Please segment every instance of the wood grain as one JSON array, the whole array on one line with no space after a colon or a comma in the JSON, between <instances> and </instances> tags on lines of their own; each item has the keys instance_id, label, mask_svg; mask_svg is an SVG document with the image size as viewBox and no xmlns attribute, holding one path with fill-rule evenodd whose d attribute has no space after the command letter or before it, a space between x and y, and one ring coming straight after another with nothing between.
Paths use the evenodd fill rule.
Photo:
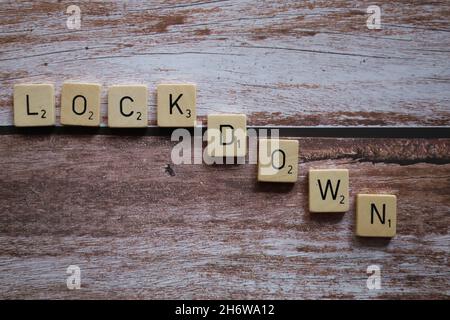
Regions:
<instances>
[{"instance_id":1,"label":"wood grain","mask_svg":"<svg viewBox=\"0 0 450 320\"><path fill-rule=\"evenodd\" d=\"M448 259L450 251L450 139L358 139L300 138L299 181L293 187L256 183L256 165L173 165L169 159L173 144L168 137L88 135L16 135L2 135L0 146L0 298L146 298L275 298L279 299L324 298L420 298L433 299L450 297L450 265ZM354 233L354 195L359 192L386 192L398 195L398 235L390 241L375 239L358 239ZM344 214L309 214L306 170L310 168L337 167L350 169L350 211ZM366 268L374 263L381 267L382 290L370 292L366 287ZM74 292L66 288L66 268L73 264L81 266L82 288Z\"/></svg>"},{"instance_id":2,"label":"wood grain","mask_svg":"<svg viewBox=\"0 0 450 320\"><path fill-rule=\"evenodd\" d=\"M82 16L81 30L68 30L66 26L68 1L1 1L0 14L0 125L12 125L12 88L15 83L51 82L56 84L58 107L61 83L68 80L97 82L105 86L124 83L145 83L154 92L157 83L172 81L195 82L198 86L198 114L202 120L209 113L226 112L247 113L251 125L404 125L433 126L450 124L450 39L449 34L450 3L446 1L376 1L382 10L382 30L368 30L366 9L374 1L267 1L247 0L173 1L78 1ZM153 93L149 101L150 125L155 123L156 99ZM106 124L106 90L103 90L102 105L103 124Z\"/></svg>"},{"instance_id":3,"label":"wood grain","mask_svg":"<svg viewBox=\"0 0 450 320\"><path fill-rule=\"evenodd\" d=\"M55 134L1 134L0 139L0 298L147 298L275 298L279 299L352 298L450 299L450 139L299 138L299 181L293 186L256 183L256 165L172 165L169 155L174 144L169 137L82 134ZM64 80L102 83L102 125L107 125L107 85L141 83L150 86L149 124L156 124L156 84L167 82L195 82L198 88L197 109L200 121L210 113L246 113L249 125L376 126L450 126L450 3L446 1L376 1L382 8L382 30L368 30L366 9L372 1L282 1L232 0L191 1L78 1L82 14L81 30L66 29L66 9L72 1L0 1L0 125L12 125L13 84L48 82L56 84L57 118L59 122L60 90ZM380 192L398 195L398 235L391 240L356 238L354 231L354 197L350 202L350 211L344 214L312 214L308 212L307 169L334 167L350 169L350 194ZM381 267L382 290L371 291L366 288L366 268L373 263ZM82 273L82 290L71 291L66 288L67 266L79 265Z\"/></svg>"}]
</instances>

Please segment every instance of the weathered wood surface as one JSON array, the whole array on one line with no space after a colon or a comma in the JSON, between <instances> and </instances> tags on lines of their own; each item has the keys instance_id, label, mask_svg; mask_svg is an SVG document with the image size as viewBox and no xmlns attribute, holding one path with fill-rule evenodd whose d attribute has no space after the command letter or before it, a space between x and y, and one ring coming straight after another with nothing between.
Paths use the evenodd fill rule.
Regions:
<instances>
[{"instance_id":1,"label":"weathered wood surface","mask_svg":"<svg viewBox=\"0 0 450 320\"><path fill-rule=\"evenodd\" d=\"M0 298L270 298L289 299L312 298L450 298L450 234L450 139L360 139L300 138L299 181L292 188L256 183L256 165L213 166L201 165L171 165L172 171L167 171L173 142L167 137L143 137L79 135L2 135L0 148ZM350 168L351 195L361 192L389 192L398 195L398 234L392 241L357 238L354 233L354 202L352 197L350 211L344 214L310 214L307 209L307 168L334 167ZM369 291L366 287L366 268L373 264L381 266L382 290ZM66 268L70 265L80 265L82 288L74 292L66 288Z\"/></svg>"},{"instance_id":2,"label":"weathered wood surface","mask_svg":"<svg viewBox=\"0 0 450 320\"><path fill-rule=\"evenodd\" d=\"M12 88L15 83L50 82L57 84L58 104L62 81L95 81L107 86L119 83L146 83L154 91L156 83L167 81L185 81L198 83L198 113L202 119L208 112L243 112L249 115L250 124L329 125L450 125L450 1L376 1L382 10L382 30L368 30L366 9L374 1L278 1L225 0L217 1L77 1L82 15L81 30L68 30L66 9L73 1L1 1L0 9L0 125L12 124ZM150 123L155 123L155 95L149 99ZM103 91L102 114L106 116L106 90Z\"/></svg>"},{"instance_id":3,"label":"weathered wood surface","mask_svg":"<svg viewBox=\"0 0 450 320\"><path fill-rule=\"evenodd\" d=\"M168 167L172 143L168 137L88 135L0 135L0 298L446 298L450 297L450 234L450 139L368 139L300 138L300 181L291 188L257 183L255 165L226 166L182 165ZM446 1L377 1L382 9L382 30L368 30L366 9L372 1L218 1L78 1L82 14L81 30L66 29L68 1L0 1L0 125L12 125L12 90L14 83L51 82L56 84L58 110L61 84L65 81L91 81L103 84L102 115L106 125L106 86L121 83L146 83L153 93L149 100L150 124L156 123L154 85L166 81L196 82L198 86L198 113L202 121L211 112L246 112L251 125L382 125L450 126L450 3ZM398 235L393 240L359 239L354 235L354 202L348 214L316 215L307 212L307 168L332 166L350 168L351 192L391 192L398 195ZM66 288L66 268L73 263L82 269L82 290L71 291ZM368 291L366 268L375 263L382 269L382 291Z\"/></svg>"}]
</instances>

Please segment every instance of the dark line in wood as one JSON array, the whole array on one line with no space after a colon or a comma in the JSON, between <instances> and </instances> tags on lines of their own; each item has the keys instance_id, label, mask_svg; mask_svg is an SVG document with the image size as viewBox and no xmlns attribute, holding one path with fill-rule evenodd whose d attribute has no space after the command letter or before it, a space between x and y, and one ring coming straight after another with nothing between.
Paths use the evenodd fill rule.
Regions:
<instances>
[{"instance_id":1,"label":"dark line in wood","mask_svg":"<svg viewBox=\"0 0 450 320\"><path fill-rule=\"evenodd\" d=\"M229 46L231 47L240 48L257 49L280 50L292 51L297 52L313 53L322 54L326 54L343 56L360 57L365 58L388 59L408 59L404 58L395 56L388 56L370 55L351 53L340 52L321 50L304 49L284 47L270 46L259 46L241 45Z\"/></svg>"},{"instance_id":2,"label":"dark line in wood","mask_svg":"<svg viewBox=\"0 0 450 320\"><path fill-rule=\"evenodd\" d=\"M412 159L406 158L402 158L402 156L389 156L381 158L377 158L370 155L366 155L362 153L358 152L356 153L348 153L333 155L329 156L311 157L307 159L302 158L302 162L306 163L326 160L330 160L351 159L356 162L361 163L371 163L396 164L401 166L405 166L412 165L420 163L424 163L436 165L441 165L450 164L450 157L444 156L445 157L433 156L422 156Z\"/></svg>"},{"instance_id":3,"label":"dark line in wood","mask_svg":"<svg viewBox=\"0 0 450 320\"><path fill-rule=\"evenodd\" d=\"M284 126L248 126L247 129L254 129L258 135L260 129L266 129L269 136L272 130L279 130L279 137L322 137L345 138L446 138L450 138L450 127L334 127L294 126L290 127ZM172 132L179 128L165 128L154 126L150 126L146 128L127 128L91 127L69 126L64 127L60 126L56 127L28 127L0 126L0 135L20 134L31 135L63 134L86 135L111 135L134 136L170 136ZM194 128L183 128L193 135ZM201 127L203 134L207 127Z\"/></svg>"},{"instance_id":4,"label":"dark line in wood","mask_svg":"<svg viewBox=\"0 0 450 320\"><path fill-rule=\"evenodd\" d=\"M445 158L427 157L429 158L409 159L392 159L380 160L358 159L354 159L357 161L361 163L367 162L372 163L394 164L397 164L401 166L405 166L412 165L420 163L424 163L436 165L441 165L450 164L450 158Z\"/></svg>"}]
</instances>

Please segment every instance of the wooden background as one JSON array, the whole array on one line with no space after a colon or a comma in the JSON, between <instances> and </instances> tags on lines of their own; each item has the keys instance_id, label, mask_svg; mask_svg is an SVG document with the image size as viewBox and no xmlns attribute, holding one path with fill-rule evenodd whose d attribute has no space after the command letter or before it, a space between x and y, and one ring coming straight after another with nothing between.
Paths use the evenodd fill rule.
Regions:
<instances>
[{"instance_id":1,"label":"wooden background","mask_svg":"<svg viewBox=\"0 0 450 320\"><path fill-rule=\"evenodd\" d=\"M0 137L0 298L128 298L276 298L280 299L323 298L445 298L450 298L450 139L314 138L300 137L299 181L293 187L256 183L256 165L171 165L170 154L174 144L168 136L72 134L31 134L4 132ZM198 114L202 120L210 112L242 112L248 115L250 125L326 126L450 126L450 2L444 1L219 1L78 1L82 17L81 30L66 29L67 8L73 1L0 1L0 126L12 125L12 88L15 83L55 82L58 112L60 87L63 81L94 81L106 86L122 83L147 83L152 94L149 100L150 125L155 124L155 84L170 81L186 81L198 84ZM346 214L309 214L308 209L307 170L311 167L337 167L350 169L351 195L361 192L391 192L398 196L398 235L392 240L356 238L354 234L354 202ZM369 291L366 286L366 268L373 263L381 266L382 290ZM382 7L382 30L368 30L366 8L373 3ZM80 265L82 289L73 291L66 289L67 266ZM103 121L106 125L106 88L102 97Z\"/></svg>"}]
</instances>

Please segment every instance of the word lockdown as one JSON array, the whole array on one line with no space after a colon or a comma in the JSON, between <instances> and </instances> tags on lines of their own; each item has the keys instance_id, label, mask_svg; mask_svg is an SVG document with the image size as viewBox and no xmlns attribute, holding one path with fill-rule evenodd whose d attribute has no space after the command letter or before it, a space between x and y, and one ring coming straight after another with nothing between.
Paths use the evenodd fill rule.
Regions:
<instances>
[{"instance_id":1,"label":"word lockdown","mask_svg":"<svg viewBox=\"0 0 450 320\"><path fill-rule=\"evenodd\" d=\"M247 122L245 114L213 114L207 116L206 155L212 159L244 159L247 154ZM262 183L296 183L298 175L299 145L298 140L272 138L259 138L257 142L258 146L258 181ZM347 169L309 169L309 210L314 213L329 212L345 212L349 210L349 173ZM16 126L55 126L55 101L54 86L50 84L20 84L14 86L14 122ZM108 126L115 128L141 128L148 126L148 88L144 85L116 85L108 88ZM376 237L394 237L396 232L396 196L385 194L358 194L356 198L356 232L357 236ZM157 88L157 125L163 127L196 127L196 86L192 84L159 84ZM61 92L61 125L100 126L100 106L101 88L100 84L82 83L64 83ZM173 149L172 156L191 153L192 141L185 136L190 132L175 130L182 142Z\"/></svg>"}]
</instances>

